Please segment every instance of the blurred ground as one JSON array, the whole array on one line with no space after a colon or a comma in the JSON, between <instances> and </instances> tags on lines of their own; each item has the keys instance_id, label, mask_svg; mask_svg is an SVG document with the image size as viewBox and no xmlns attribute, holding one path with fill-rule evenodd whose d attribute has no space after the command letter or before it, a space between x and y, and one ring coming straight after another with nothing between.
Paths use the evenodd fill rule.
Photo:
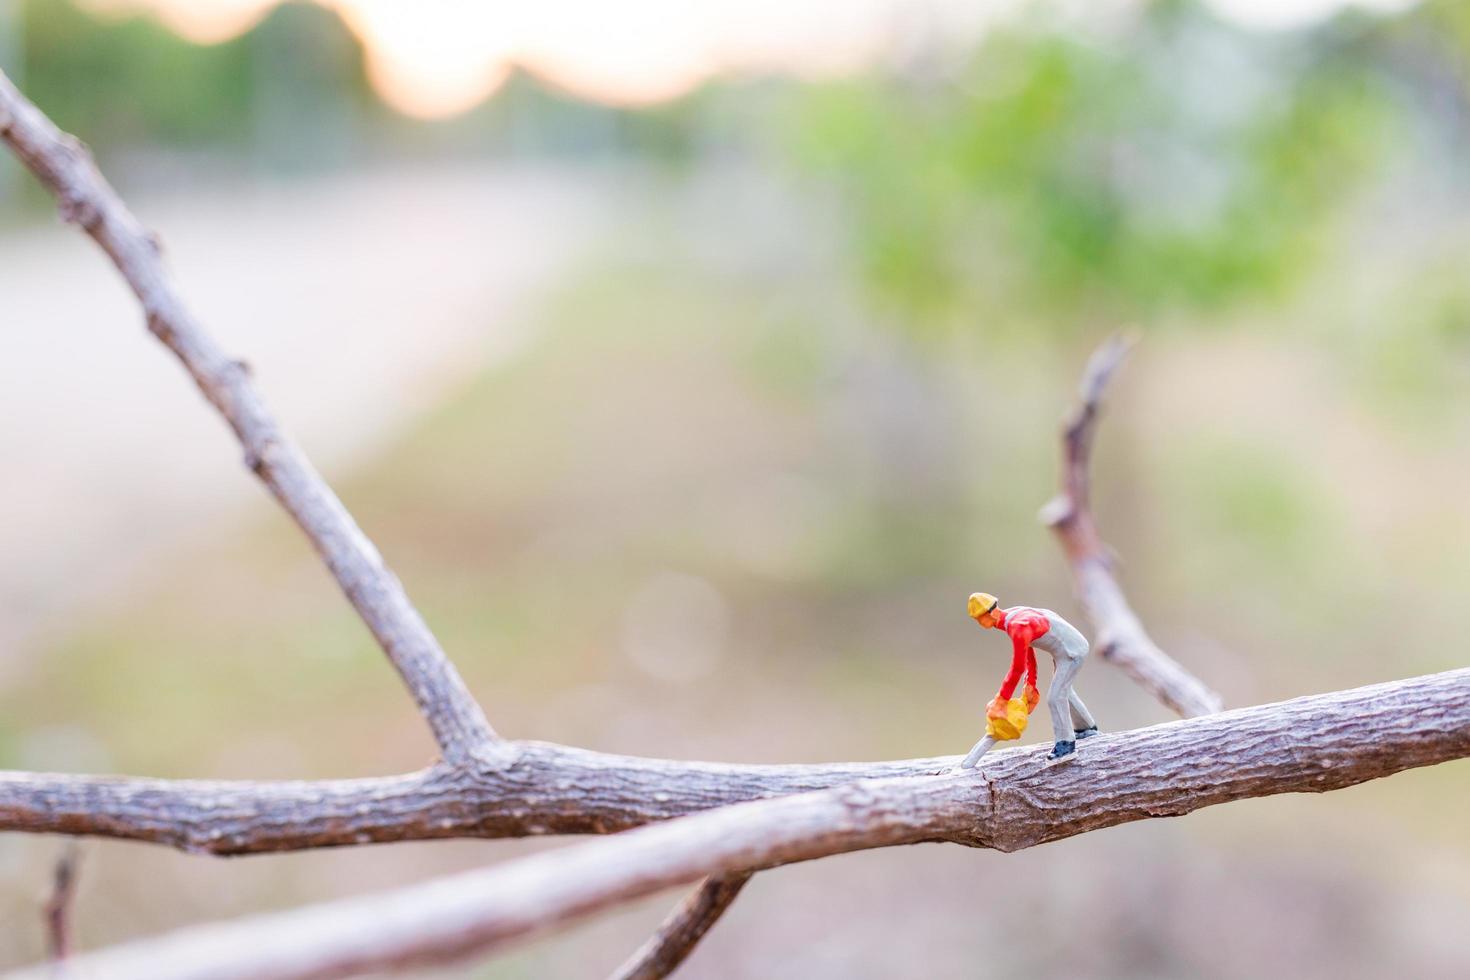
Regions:
<instances>
[{"instance_id":1,"label":"blurred ground","mask_svg":"<svg viewBox=\"0 0 1470 980\"><path fill-rule=\"evenodd\" d=\"M441 315L463 318L410 373L379 367L378 387L436 383L450 392L424 416L365 434L359 452L328 457L327 473L398 572L502 732L622 752L755 762L904 757L967 749L1005 661L1003 645L975 630L961 610L972 589L1075 613L1062 561L1034 515L1054 483L1055 429L1093 337L958 338L923 355L867 316L833 273L839 247L817 202L743 172L707 172L682 182L626 180L610 213L559 196L515 198L521 216L549 207L570 249L598 213L622 214L530 304L466 287ZM1470 612L1455 600L1470 583L1470 523L1459 515L1467 395L1437 392L1431 434L1379 406L1355 359L1330 353L1310 333L1334 291L1321 287L1288 316L1245 315L1217 334L1155 331L1121 377L1099 446L1098 508L1139 608L1161 642L1239 705L1457 666ZM1013 856L931 846L848 856L760 875L689 963L689 977L1249 976L1463 976L1470 946L1459 925L1470 911L1470 850L1462 834L1463 762L1328 795L1255 801L1108 831ZM260 498L202 521L119 600L94 599L30 645L31 669L8 681L0 741L3 767L244 778L369 774L420 766L433 751L406 696L297 533ZM560 842L472 842L219 861L126 844L90 843L77 921L84 946L482 865ZM173 474L213 452L222 475L247 485L223 432L163 437L158 426L206 414L117 297L115 331L154 361L173 408L137 418L76 410L70 415L150 454L151 464L116 462L76 492L107 499L125 479L156 523L185 495ZM676 896L672 894L451 976L598 977L633 949ZM183 279L299 430L313 399L283 383L293 370L328 381L337 364L272 358L242 326L275 307L263 279L244 316L201 290L232 271L216 259ZM36 898L60 843L13 835L0 840L0 964L39 956ZM420 226L417 207L396 214L298 205L298 233L396 243ZM357 315L318 306L324 352L417 324L419 305L355 297ZM1163 709L1097 662L1078 685L1109 729L1165 721ZM444 232L475 255L445 257L463 284L516 240L509 226ZM332 271L314 304L366 287L356 264ZM509 331L523 342L466 368L463 356ZM69 466L71 440L34 450L58 470ZM91 355L74 347L33 352L40 361ZM186 238L158 220L181 264ZM313 453L342 425L323 418ZM350 214L369 228L326 231Z\"/></svg>"}]
</instances>

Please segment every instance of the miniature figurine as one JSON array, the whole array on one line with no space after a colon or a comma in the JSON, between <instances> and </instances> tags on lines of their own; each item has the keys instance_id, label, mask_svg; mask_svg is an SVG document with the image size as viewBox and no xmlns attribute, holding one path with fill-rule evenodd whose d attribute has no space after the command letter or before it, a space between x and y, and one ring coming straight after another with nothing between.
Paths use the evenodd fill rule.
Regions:
<instances>
[{"instance_id":1,"label":"miniature figurine","mask_svg":"<svg viewBox=\"0 0 1470 980\"><path fill-rule=\"evenodd\" d=\"M987 733L961 764L961 768L971 769L997 741L1017 739L1025 729L1027 718L1040 701L1037 680L1036 647L1052 655L1054 674L1047 700L1053 723L1055 745L1046 760L1056 762L1073 756L1076 741L1099 734L1095 720L1072 686L1090 648L1086 638L1071 624L1051 610L1019 606L1001 610L995 596L980 592L969 596L968 613L981 627L1005 629L1013 644L1013 662L995 697L987 707ZM1022 698L1012 697L1024 671L1026 682Z\"/></svg>"}]
</instances>

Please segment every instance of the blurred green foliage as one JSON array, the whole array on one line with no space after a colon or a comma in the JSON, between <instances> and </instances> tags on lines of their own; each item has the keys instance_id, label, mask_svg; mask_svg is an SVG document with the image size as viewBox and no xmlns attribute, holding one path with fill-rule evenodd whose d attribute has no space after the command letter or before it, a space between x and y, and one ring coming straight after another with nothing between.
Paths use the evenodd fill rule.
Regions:
<instances>
[{"instance_id":1,"label":"blurred green foliage","mask_svg":"<svg viewBox=\"0 0 1470 980\"><path fill-rule=\"evenodd\" d=\"M311 4L289 3L274 9L247 34L214 46L200 46L184 41L150 18L97 19L66 0L25 0L21 8L22 30L21 62L25 89L64 128L81 133L98 145L151 141L166 144L239 143L252 132L265 99L298 107L365 106L369 103L361 47L333 13Z\"/></svg>"},{"instance_id":2,"label":"blurred green foliage","mask_svg":"<svg viewBox=\"0 0 1470 980\"><path fill-rule=\"evenodd\" d=\"M204 47L181 39L150 16L97 17L69 0L19 0L20 42L12 65L0 64L18 77L28 95L64 129L80 134L105 156L114 149L224 149L235 168L351 163L364 155L503 151L576 156L629 150L653 161L680 163L691 159L709 105L702 92L664 106L635 111L582 101L519 71L487 102L456 119L428 122L397 115L380 102L368 83L362 44L335 12L312 3L288 2L272 8L260 22L236 38Z\"/></svg>"},{"instance_id":3,"label":"blurred green foliage","mask_svg":"<svg viewBox=\"0 0 1470 980\"><path fill-rule=\"evenodd\" d=\"M996 31L955 67L911 66L908 70L802 90L792 116L795 153L805 167L836 182L862 268L877 295L917 328L985 316L996 327L1117 320L1172 310L1211 311L1243 297L1267 295L1291 284L1306 266L1337 205L1379 156L1390 117L1390 101L1374 62L1350 55L1357 31L1343 25L1267 39L1224 24L1191 3L1153 4L1130 29L1101 37L1037 23Z\"/></svg>"}]
</instances>

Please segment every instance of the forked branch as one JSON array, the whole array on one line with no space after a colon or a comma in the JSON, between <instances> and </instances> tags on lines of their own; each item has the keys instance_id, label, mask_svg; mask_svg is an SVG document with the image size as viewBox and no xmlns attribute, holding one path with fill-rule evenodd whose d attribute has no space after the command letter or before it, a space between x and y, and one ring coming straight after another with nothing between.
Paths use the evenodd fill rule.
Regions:
<instances>
[{"instance_id":1,"label":"forked branch","mask_svg":"<svg viewBox=\"0 0 1470 980\"><path fill-rule=\"evenodd\" d=\"M1041 747L1002 752L980 770L958 774L866 780L826 790L733 805L476 871L385 893L177 932L74 960L77 976L127 980L274 980L343 977L366 971L452 961L575 921L593 912L707 876L760 869L874 847L941 841L1012 851L1136 820L1179 815L1230 801L1293 792L1324 792L1412 768L1470 756L1470 668L1206 716L1093 739L1076 761L1047 768ZM17 974L12 980L43 980L45 970Z\"/></svg>"}]
</instances>

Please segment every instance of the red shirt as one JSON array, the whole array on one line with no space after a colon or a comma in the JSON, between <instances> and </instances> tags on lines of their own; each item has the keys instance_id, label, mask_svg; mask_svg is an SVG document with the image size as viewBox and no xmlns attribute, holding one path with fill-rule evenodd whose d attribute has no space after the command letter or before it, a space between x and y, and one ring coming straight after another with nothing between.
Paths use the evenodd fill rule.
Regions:
<instances>
[{"instance_id":1,"label":"red shirt","mask_svg":"<svg viewBox=\"0 0 1470 980\"><path fill-rule=\"evenodd\" d=\"M1049 632L1050 623L1040 611L1027 607L1015 607L996 611L999 627L1006 631L1013 643L1013 658L1011 666L999 690L998 695L1003 701L1012 698L1024 668L1029 686L1035 689L1037 682L1037 666L1034 652L1031 648L1031 642Z\"/></svg>"}]
</instances>

